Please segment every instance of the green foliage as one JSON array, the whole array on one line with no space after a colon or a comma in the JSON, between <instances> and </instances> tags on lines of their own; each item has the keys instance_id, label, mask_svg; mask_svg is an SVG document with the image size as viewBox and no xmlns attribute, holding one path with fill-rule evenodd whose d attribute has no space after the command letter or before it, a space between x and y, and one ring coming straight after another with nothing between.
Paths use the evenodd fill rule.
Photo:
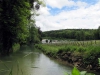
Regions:
<instances>
[{"instance_id":1,"label":"green foliage","mask_svg":"<svg viewBox=\"0 0 100 75\"><path fill-rule=\"evenodd\" d=\"M43 32L43 35L41 35L45 38L46 37L54 39L54 38L59 39L72 39L80 41L88 40L92 40L97 39L95 40L100 39L99 36L99 34L100 28L97 29L67 29L59 30L47 31Z\"/></svg>"},{"instance_id":2,"label":"green foliage","mask_svg":"<svg viewBox=\"0 0 100 75\"><path fill-rule=\"evenodd\" d=\"M36 26L31 27L33 26L30 27L32 28L29 28L31 21L30 22L31 18L31 7L33 7L33 4L34 0L2 0L0 3L0 54L6 55L9 54L10 50L13 46L13 44L17 43L21 44L25 44L29 42L30 41L31 41L35 43L36 43L40 42L41 38L40 32L39 29L38 30ZM38 4L38 1L36 0L34 1L37 1ZM31 24L36 24L34 23L33 23ZM40 1L40 3L39 6L41 3Z\"/></svg>"},{"instance_id":3,"label":"green foliage","mask_svg":"<svg viewBox=\"0 0 100 75\"><path fill-rule=\"evenodd\" d=\"M98 32L98 36L100 40L100 26L99 25L97 32Z\"/></svg>"},{"instance_id":4,"label":"green foliage","mask_svg":"<svg viewBox=\"0 0 100 75\"><path fill-rule=\"evenodd\" d=\"M99 64L100 67L100 58L98 58Z\"/></svg>"},{"instance_id":5,"label":"green foliage","mask_svg":"<svg viewBox=\"0 0 100 75\"><path fill-rule=\"evenodd\" d=\"M39 44L37 45L35 45L35 47L41 50L46 54L52 57L56 57L58 50L60 47L51 45L47 45Z\"/></svg>"},{"instance_id":6,"label":"green foliage","mask_svg":"<svg viewBox=\"0 0 100 75\"><path fill-rule=\"evenodd\" d=\"M28 18L30 14L30 5L28 1L24 0L19 0L21 1L16 0L12 1L12 0L7 1L9 0L5 1L3 0L1 3L1 5L2 11L0 12L2 20L0 20L0 27L1 25L0 29L1 27L0 32L1 32L0 35L1 38L0 43L2 43L2 54L8 54L10 49L11 47L12 49L13 44L16 43L21 43L25 42L25 41L27 37L28 28L27 27L29 20L28 22Z\"/></svg>"},{"instance_id":7,"label":"green foliage","mask_svg":"<svg viewBox=\"0 0 100 75\"><path fill-rule=\"evenodd\" d=\"M79 70L75 67L74 68L72 71L72 75L80 75L80 74Z\"/></svg>"},{"instance_id":8,"label":"green foliage","mask_svg":"<svg viewBox=\"0 0 100 75\"><path fill-rule=\"evenodd\" d=\"M82 71L81 70L80 75L86 75L87 71Z\"/></svg>"},{"instance_id":9,"label":"green foliage","mask_svg":"<svg viewBox=\"0 0 100 75\"><path fill-rule=\"evenodd\" d=\"M41 28L36 27L34 24L34 22L31 22L29 26L29 37L28 35L27 41L29 44L36 43L40 43L41 39L42 39L41 34L42 33L40 29Z\"/></svg>"},{"instance_id":10,"label":"green foliage","mask_svg":"<svg viewBox=\"0 0 100 75\"><path fill-rule=\"evenodd\" d=\"M84 43L84 46L83 43L82 45L83 41L79 42L81 41L76 41L76 43L74 42L70 43L72 42L68 43L69 42L65 43L57 43L43 44L39 44L38 48L44 52L46 54L51 57L58 58L66 61L67 59L69 63L73 63L73 57L75 57L78 61L79 57L82 61L81 62L83 66L84 64L83 68L87 68L90 64L90 68L88 69L96 69L94 67L98 68L99 70L98 66L100 63L98 60L99 57L100 59L100 49L99 51L100 47L99 45L100 41L97 41L98 44L93 43L96 42L94 41L93 40L92 45L91 45L91 41L88 41L88 45L86 40ZM79 67L81 67L80 65Z\"/></svg>"},{"instance_id":11,"label":"green foliage","mask_svg":"<svg viewBox=\"0 0 100 75\"><path fill-rule=\"evenodd\" d=\"M12 73L12 69L9 74L10 75L14 75Z\"/></svg>"},{"instance_id":12,"label":"green foliage","mask_svg":"<svg viewBox=\"0 0 100 75\"><path fill-rule=\"evenodd\" d=\"M46 5L43 0L39 0L37 1L39 5L41 5L45 7Z\"/></svg>"},{"instance_id":13,"label":"green foliage","mask_svg":"<svg viewBox=\"0 0 100 75\"><path fill-rule=\"evenodd\" d=\"M15 52L19 50L20 48L20 44L16 43L14 44L13 44L12 48L13 52Z\"/></svg>"},{"instance_id":14,"label":"green foliage","mask_svg":"<svg viewBox=\"0 0 100 75\"><path fill-rule=\"evenodd\" d=\"M81 46L76 50L81 53L82 53L86 51L86 48Z\"/></svg>"},{"instance_id":15,"label":"green foliage","mask_svg":"<svg viewBox=\"0 0 100 75\"><path fill-rule=\"evenodd\" d=\"M96 75L92 73L87 73L87 71L79 71L75 66L72 71L72 74L70 75ZM65 73L65 75L69 75L71 74Z\"/></svg>"}]
</instances>

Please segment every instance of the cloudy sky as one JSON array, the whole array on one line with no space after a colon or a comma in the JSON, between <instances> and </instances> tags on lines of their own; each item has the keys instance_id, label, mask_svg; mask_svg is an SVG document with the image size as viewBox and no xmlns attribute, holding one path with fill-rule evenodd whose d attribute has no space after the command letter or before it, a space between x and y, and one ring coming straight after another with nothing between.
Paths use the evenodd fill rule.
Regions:
<instances>
[{"instance_id":1,"label":"cloudy sky","mask_svg":"<svg viewBox=\"0 0 100 75\"><path fill-rule=\"evenodd\" d=\"M88 29L86 28L90 29L94 29L98 28L99 25L100 27L100 0L45 0L46 6L47 7L43 7L41 6L40 10L38 12L40 15L35 18L36 20L36 25L41 28L42 31L59 30L57 29L75 29L77 28Z\"/></svg>"}]
</instances>

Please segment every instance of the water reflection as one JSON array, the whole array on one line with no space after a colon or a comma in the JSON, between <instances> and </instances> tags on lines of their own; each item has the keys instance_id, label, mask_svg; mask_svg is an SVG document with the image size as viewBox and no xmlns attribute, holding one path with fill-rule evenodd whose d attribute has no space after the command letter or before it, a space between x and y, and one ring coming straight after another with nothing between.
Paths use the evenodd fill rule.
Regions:
<instances>
[{"instance_id":1,"label":"water reflection","mask_svg":"<svg viewBox=\"0 0 100 75\"><path fill-rule=\"evenodd\" d=\"M56 62L53 60L52 60L46 56L42 53L38 51L33 51L29 48L26 47L24 48L20 51L19 52L12 55L8 57L0 58L1 59L0 64L0 75L9 75L11 68L12 70L13 75L64 75L65 71L66 72L70 73L72 69L71 67L62 65L57 62Z\"/></svg>"},{"instance_id":2,"label":"water reflection","mask_svg":"<svg viewBox=\"0 0 100 75\"><path fill-rule=\"evenodd\" d=\"M64 65L61 63L55 60L53 60L49 58L39 51L31 49L30 48L25 46L26 47L20 48L22 49L18 52L9 56L10 57L6 56L8 57L0 57L0 75L9 75L9 74L11 71L12 69L12 75L64 75L65 72L70 73L71 73L72 69L72 67Z\"/></svg>"}]
</instances>

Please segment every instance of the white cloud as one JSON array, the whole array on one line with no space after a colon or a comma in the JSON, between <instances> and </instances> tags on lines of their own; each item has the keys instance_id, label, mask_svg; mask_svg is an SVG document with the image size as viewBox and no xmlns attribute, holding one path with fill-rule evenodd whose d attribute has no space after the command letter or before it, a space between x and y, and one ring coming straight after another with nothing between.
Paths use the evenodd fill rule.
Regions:
<instances>
[{"instance_id":1,"label":"white cloud","mask_svg":"<svg viewBox=\"0 0 100 75\"><path fill-rule=\"evenodd\" d=\"M97 4L86 7L88 8L84 7L87 6L87 3L81 2L79 2L75 3L79 6L79 8L74 10L67 11L63 11L60 13L54 16L50 14L49 10L52 10L46 7L41 7L40 12L39 10L40 16L37 16L36 18L37 22L36 20L36 25L40 27L42 31L55 30L60 29L75 28L93 28L91 29L95 28L99 28L97 27L100 26L100 2L97 3ZM68 2L67 0L55 0L51 1L52 0L47 0L50 6L51 5L52 7L56 7L60 8L64 6L62 3L64 2L62 1ZM70 1L72 2L68 1L70 2L67 4L72 5L76 4L74 3L76 2ZM61 1L63 2L60 4L62 5L59 5ZM56 5L53 5L53 1L54 1L54 4ZM81 3L83 4L81 7ZM57 1L57 3L55 2ZM57 6L58 5L60 6Z\"/></svg>"},{"instance_id":2,"label":"white cloud","mask_svg":"<svg viewBox=\"0 0 100 75\"><path fill-rule=\"evenodd\" d=\"M41 6L39 11L36 12L42 15L50 15L49 11L50 9L46 7L43 7Z\"/></svg>"},{"instance_id":3,"label":"white cloud","mask_svg":"<svg viewBox=\"0 0 100 75\"><path fill-rule=\"evenodd\" d=\"M60 9L65 6L71 7L74 6L83 6L81 7L86 6L87 6L87 3L79 1L75 2L72 0L45 0L45 1L47 4L48 5L52 7L53 8L60 8Z\"/></svg>"}]
</instances>

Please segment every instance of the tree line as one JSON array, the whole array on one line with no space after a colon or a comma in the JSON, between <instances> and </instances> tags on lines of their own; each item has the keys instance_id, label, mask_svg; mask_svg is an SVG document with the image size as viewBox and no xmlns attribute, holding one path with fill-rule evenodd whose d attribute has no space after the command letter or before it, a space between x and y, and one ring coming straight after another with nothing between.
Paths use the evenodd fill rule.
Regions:
<instances>
[{"instance_id":1,"label":"tree line","mask_svg":"<svg viewBox=\"0 0 100 75\"><path fill-rule=\"evenodd\" d=\"M44 38L55 39L72 39L80 41L91 40L99 40L100 38L100 27L97 28L99 29L68 29L58 30L46 31L42 33L42 37Z\"/></svg>"},{"instance_id":2,"label":"tree line","mask_svg":"<svg viewBox=\"0 0 100 75\"><path fill-rule=\"evenodd\" d=\"M38 10L40 6L39 1L37 0L0 0L0 55L5 55L9 54L12 50L12 46L16 43L21 44L19 45L23 44L27 44L38 43L41 41L41 32L40 28L36 27L35 22L35 20L32 20L31 17L32 16L31 12L32 8L34 11L34 9ZM34 2L38 2L37 3L34 8Z\"/></svg>"}]
</instances>

